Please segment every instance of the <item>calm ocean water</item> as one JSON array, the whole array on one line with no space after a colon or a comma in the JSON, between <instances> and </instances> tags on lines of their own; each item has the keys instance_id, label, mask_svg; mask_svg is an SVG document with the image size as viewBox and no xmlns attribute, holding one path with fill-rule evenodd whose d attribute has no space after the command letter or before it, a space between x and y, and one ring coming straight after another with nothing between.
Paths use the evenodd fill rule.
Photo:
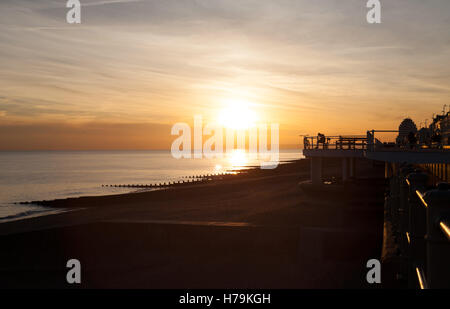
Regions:
<instances>
[{"instance_id":1,"label":"calm ocean water","mask_svg":"<svg viewBox=\"0 0 450 309\"><path fill-rule=\"evenodd\" d=\"M49 209L33 205L18 205L13 202L20 202L38 200L46 200L71 197L115 194L136 191L136 189L102 187L101 184L147 184L180 180L185 176L204 174L244 168L250 166L259 165L259 161L251 161L245 153L237 151L222 159L173 159L169 151L29 151L27 152L0 152L0 222L29 216L33 216L47 213ZM301 150L281 150L280 155L280 162L302 158Z\"/></svg>"}]
</instances>

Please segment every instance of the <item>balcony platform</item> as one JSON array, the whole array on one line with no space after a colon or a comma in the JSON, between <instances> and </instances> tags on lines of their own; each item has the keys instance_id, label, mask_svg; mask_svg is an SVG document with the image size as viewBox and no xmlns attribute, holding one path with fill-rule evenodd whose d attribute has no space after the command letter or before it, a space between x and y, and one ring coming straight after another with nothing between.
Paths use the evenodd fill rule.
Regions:
<instances>
[{"instance_id":1,"label":"balcony platform","mask_svg":"<svg viewBox=\"0 0 450 309\"><path fill-rule=\"evenodd\" d=\"M379 148L372 151L360 149L304 149L303 154L307 157L336 158L363 158L392 163L430 164L441 164L450 163L450 151L445 149L425 149L411 150L405 149Z\"/></svg>"},{"instance_id":2,"label":"balcony platform","mask_svg":"<svg viewBox=\"0 0 450 309\"><path fill-rule=\"evenodd\" d=\"M450 151L442 149L443 150L437 149L409 150L405 149L382 149L380 150L368 151L364 151L364 157L368 159L387 162L392 163L399 163L422 164L445 164L450 163Z\"/></svg>"},{"instance_id":3,"label":"balcony platform","mask_svg":"<svg viewBox=\"0 0 450 309\"><path fill-rule=\"evenodd\" d=\"M303 152L304 156L309 157L316 157L341 158L364 158L364 150L362 149L304 149Z\"/></svg>"}]
</instances>

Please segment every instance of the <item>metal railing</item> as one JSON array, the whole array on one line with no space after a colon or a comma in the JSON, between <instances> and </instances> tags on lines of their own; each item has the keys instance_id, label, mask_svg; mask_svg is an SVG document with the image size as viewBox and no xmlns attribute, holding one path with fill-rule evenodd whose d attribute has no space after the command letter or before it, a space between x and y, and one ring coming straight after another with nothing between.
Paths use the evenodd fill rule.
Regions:
<instances>
[{"instance_id":1,"label":"metal railing","mask_svg":"<svg viewBox=\"0 0 450 309\"><path fill-rule=\"evenodd\" d=\"M399 130L370 130L364 135L349 135L329 136L323 135L311 136L303 135L303 141L304 149L359 149L371 151L393 151L398 150L404 151L408 150L417 151L438 151L436 150L448 151L450 146L428 142L422 142L418 141L411 143L403 141L399 142L397 140L383 141L377 138L380 133L393 133L398 134Z\"/></svg>"},{"instance_id":2,"label":"metal railing","mask_svg":"<svg viewBox=\"0 0 450 309\"><path fill-rule=\"evenodd\" d=\"M417 276L420 289L428 289L428 285L426 281L425 275L423 269L416 267L415 270L416 270L416 274Z\"/></svg>"},{"instance_id":3,"label":"metal railing","mask_svg":"<svg viewBox=\"0 0 450 309\"><path fill-rule=\"evenodd\" d=\"M367 131L367 149L370 151L380 150L385 149L389 149L396 148L398 145L394 142L382 142L378 139L376 137L376 133L397 133L400 131L396 130L369 130L371 131Z\"/></svg>"},{"instance_id":4,"label":"metal railing","mask_svg":"<svg viewBox=\"0 0 450 309\"><path fill-rule=\"evenodd\" d=\"M401 254L405 257L408 264L408 275L409 287L430 288L450 288L450 184L442 183L435 187L429 187L429 176L422 171L406 165L396 175L391 178L390 185L390 193L386 200L388 213L394 230L394 234L400 245Z\"/></svg>"},{"instance_id":5,"label":"metal railing","mask_svg":"<svg viewBox=\"0 0 450 309\"><path fill-rule=\"evenodd\" d=\"M448 220L444 220L439 222L439 225L442 231L450 241L450 221Z\"/></svg>"},{"instance_id":6,"label":"metal railing","mask_svg":"<svg viewBox=\"0 0 450 309\"><path fill-rule=\"evenodd\" d=\"M366 149L367 142L367 138L363 136L345 136L305 136L303 140L304 149L348 149L352 150L357 149Z\"/></svg>"}]
</instances>

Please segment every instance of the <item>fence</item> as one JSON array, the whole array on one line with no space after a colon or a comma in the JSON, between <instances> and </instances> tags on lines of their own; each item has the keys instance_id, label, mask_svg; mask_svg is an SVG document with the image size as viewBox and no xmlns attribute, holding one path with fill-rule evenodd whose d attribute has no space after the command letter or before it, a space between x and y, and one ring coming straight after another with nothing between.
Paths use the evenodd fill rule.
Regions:
<instances>
[{"instance_id":1,"label":"fence","mask_svg":"<svg viewBox=\"0 0 450 309\"><path fill-rule=\"evenodd\" d=\"M430 175L419 169L410 166L406 166L390 179L390 193L386 200L386 206L393 228L395 237L398 242L402 256L406 259L408 267L406 271L410 288L418 287L422 289L431 288L450 288L450 185L446 183L440 183L436 186L430 186Z\"/></svg>"},{"instance_id":2,"label":"fence","mask_svg":"<svg viewBox=\"0 0 450 309\"><path fill-rule=\"evenodd\" d=\"M380 137L380 134L398 134L399 130L372 130L367 131L367 135L354 135L347 136L343 135L337 136L327 136L323 135L313 136L303 136L304 149L360 149L372 151L390 151L399 150L403 151L407 150L418 151L432 151L434 152L438 150L445 151L449 150L450 146L439 143L428 141L423 141L417 140L409 142L404 140L399 141L394 138L387 141L382 142L383 138Z\"/></svg>"},{"instance_id":3,"label":"fence","mask_svg":"<svg viewBox=\"0 0 450 309\"><path fill-rule=\"evenodd\" d=\"M364 136L314 136L308 137L310 136L305 136L303 141L305 149L366 149L367 142L367 138Z\"/></svg>"}]
</instances>

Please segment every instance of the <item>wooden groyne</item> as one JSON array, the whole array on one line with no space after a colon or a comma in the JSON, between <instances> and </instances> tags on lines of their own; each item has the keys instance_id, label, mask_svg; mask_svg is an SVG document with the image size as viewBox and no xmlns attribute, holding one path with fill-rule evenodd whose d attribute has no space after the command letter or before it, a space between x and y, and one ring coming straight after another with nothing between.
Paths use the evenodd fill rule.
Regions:
<instances>
[{"instance_id":1,"label":"wooden groyne","mask_svg":"<svg viewBox=\"0 0 450 309\"><path fill-rule=\"evenodd\" d=\"M102 187L127 188L136 188L143 189L141 188L150 189L157 189L189 184L194 184L203 183L216 180L222 179L227 176L236 175L240 173L236 171L231 171L229 172L216 173L208 174L195 175L185 176L181 176L182 180L174 181L170 181L148 184L101 184Z\"/></svg>"},{"instance_id":2,"label":"wooden groyne","mask_svg":"<svg viewBox=\"0 0 450 309\"><path fill-rule=\"evenodd\" d=\"M182 180L161 182L150 184L102 184L101 187L110 188L124 188L147 189L162 189L184 185L203 184L209 182L225 179L224 178L243 173L248 171L241 170L243 171L232 170L232 171L217 173L195 175L185 176L181 176ZM30 204L46 206L49 201L45 200L40 201L30 201L16 202L13 204L24 205Z\"/></svg>"}]
</instances>

